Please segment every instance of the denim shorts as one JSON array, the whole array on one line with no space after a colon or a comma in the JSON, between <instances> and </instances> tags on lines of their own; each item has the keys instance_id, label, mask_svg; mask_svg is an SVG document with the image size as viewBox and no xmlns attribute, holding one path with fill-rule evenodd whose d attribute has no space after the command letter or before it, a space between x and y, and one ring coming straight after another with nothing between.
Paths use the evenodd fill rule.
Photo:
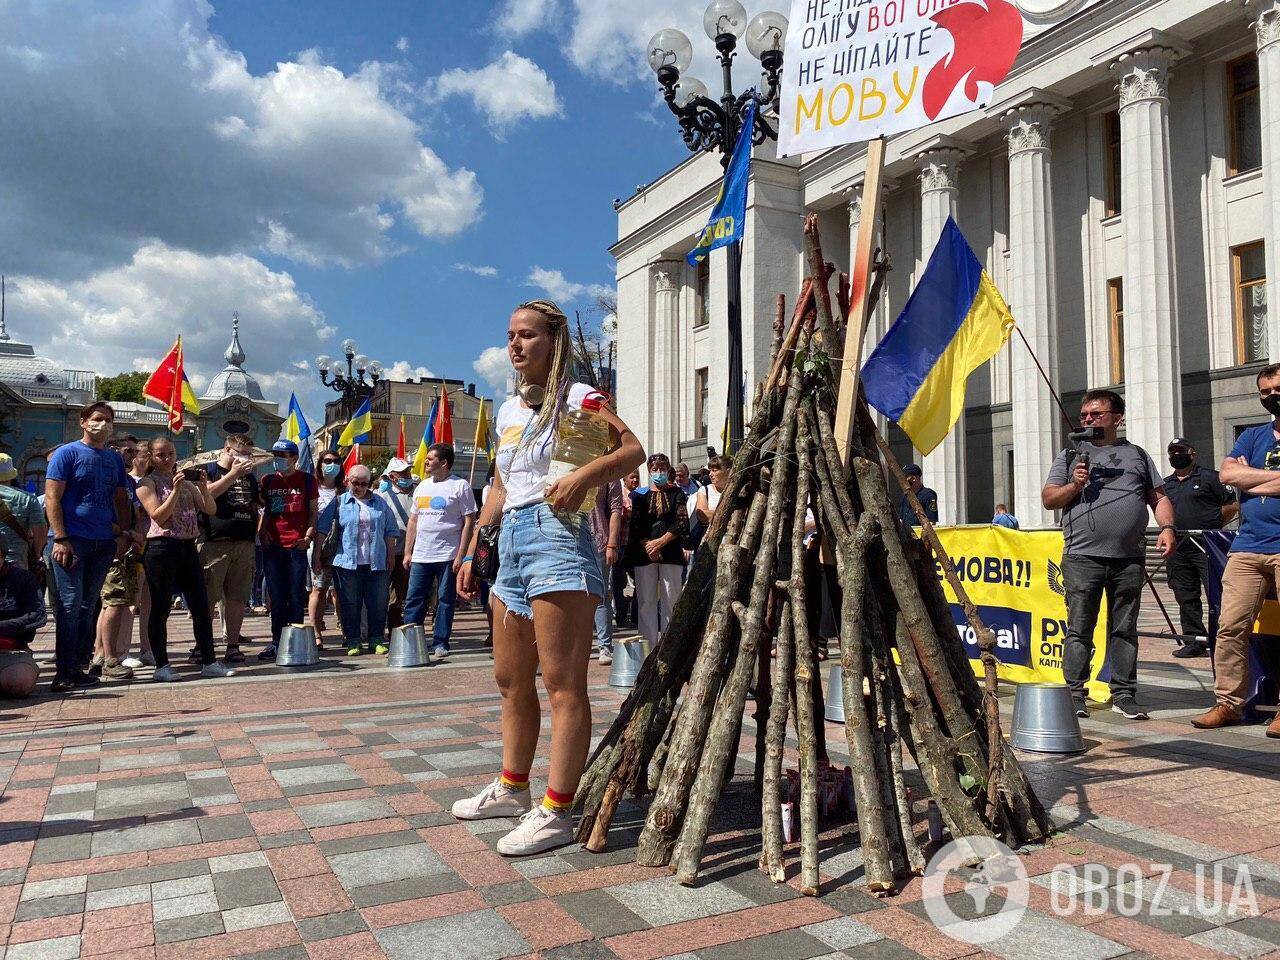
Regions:
<instances>
[{"instance_id":1,"label":"denim shorts","mask_svg":"<svg viewBox=\"0 0 1280 960\"><path fill-rule=\"evenodd\" d=\"M492 590L512 614L532 619L532 598L554 592L582 591L601 598L604 592L599 562L589 521L585 514L557 514L546 503L535 503L514 509L503 516L498 545L500 565Z\"/></svg>"}]
</instances>

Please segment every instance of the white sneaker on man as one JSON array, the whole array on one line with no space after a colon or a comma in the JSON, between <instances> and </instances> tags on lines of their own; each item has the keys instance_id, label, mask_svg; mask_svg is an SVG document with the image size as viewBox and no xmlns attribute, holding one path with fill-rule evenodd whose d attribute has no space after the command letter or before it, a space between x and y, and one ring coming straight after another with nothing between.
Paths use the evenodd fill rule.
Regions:
<instances>
[{"instance_id":1,"label":"white sneaker on man","mask_svg":"<svg viewBox=\"0 0 1280 960\"><path fill-rule=\"evenodd\" d=\"M550 811L540 803L523 816L517 826L497 842L496 848L499 853L506 856L524 856L567 845L573 842L573 831L570 817Z\"/></svg>"},{"instance_id":2,"label":"white sneaker on man","mask_svg":"<svg viewBox=\"0 0 1280 960\"><path fill-rule=\"evenodd\" d=\"M602 647L599 651L598 656L598 662L602 665L610 665L613 661L613 653L611 648Z\"/></svg>"},{"instance_id":3,"label":"white sneaker on man","mask_svg":"<svg viewBox=\"0 0 1280 960\"><path fill-rule=\"evenodd\" d=\"M178 678L177 674L170 665L167 664L156 668L152 678L153 682L161 683L176 682Z\"/></svg>"},{"instance_id":4,"label":"white sneaker on man","mask_svg":"<svg viewBox=\"0 0 1280 960\"><path fill-rule=\"evenodd\" d=\"M521 816L530 810L530 789L512 790L503 785L500 777L484 787L477 795L456 801L452 807L452 814L459 819L474 820Z\"/></svg>"},{"instance_id":5,"label":"white sneaker on man","mask_svg":"<svg viewBox=\"0 0 1280 960\"><path fill-rule=\"evenodd\" d=\"M215 661L203 665L201 669L201 676L207 678L223 678L233 676L237 671Z\"/></svg>"}]
</instances>

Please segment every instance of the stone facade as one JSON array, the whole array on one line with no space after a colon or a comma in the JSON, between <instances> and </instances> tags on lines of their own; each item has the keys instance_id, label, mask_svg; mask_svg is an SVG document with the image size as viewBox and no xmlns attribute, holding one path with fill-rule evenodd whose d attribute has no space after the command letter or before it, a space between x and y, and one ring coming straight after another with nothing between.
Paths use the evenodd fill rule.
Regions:
<instances>
[{"instance_id":1,"label":"stone facade","mask_svg":"<svg viewBox=\"0 0 1280 960\"><path fill-rule=\"evenodd\" d=\"M1280 306L1256 282L1280 271L1280 1L1105 0L1032 38L986 108L889 139L878 239L893 263L881 303L870 321L868 350L904 305L948 214L955 216L1073 415L1085 388L1111 387L1127 397L1127 435L1164 464L1163 448L1175 434L1190 437L1207 463L1221 460L1241 427L1263 419L1252 388L1255 373L1280 347ZM718 448L726 394L725 253L712 254L704 311L696 270L683 262L714 201L720 170L716 157L695 155L623 202L618 212L619 409L648 449L698 461L708 443ZM1027 527L1052 523L1038 496L1050 463L1065 441L1062 416L1018 335L970 381L965 415L949 439L920 463L939 495L943 522L986 522L995 502L1007 502ZM818 213L826 256L845 270L862 215L863 145L778 160L767 144L757 150L749 196L743 270L744 367L750 396L768 358L775 294L794 297L803 273L802 217ZM699 390L706 383L707 430L699 429ZM901 457L913 456L905 436L889 428ZM1256 58L1256 88L1245 82Z\"/></svg>"}]
</instances>

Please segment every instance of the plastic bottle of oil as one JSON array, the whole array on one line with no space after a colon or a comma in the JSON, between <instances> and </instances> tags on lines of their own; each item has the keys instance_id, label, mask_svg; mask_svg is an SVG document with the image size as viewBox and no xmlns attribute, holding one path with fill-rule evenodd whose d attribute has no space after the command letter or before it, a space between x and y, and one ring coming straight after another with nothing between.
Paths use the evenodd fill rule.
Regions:
<instances>
[{"instance_id":1,"label":"plastic bottle of oil","mask_svg":"<svg viewBox=\"0 0 1280 960\"><path fill-rule=\"evenodd\" d=\"M610 448L610 431L608 423L599 413L603 404L603 398L597 394L591 394L583 400L581 409L567 411L560 418L547 476L548 490L552 483L604 454ZM589 513L594 506L597 490L591 489L578 509L578 513Z\"/></svg>"}]
</instances>

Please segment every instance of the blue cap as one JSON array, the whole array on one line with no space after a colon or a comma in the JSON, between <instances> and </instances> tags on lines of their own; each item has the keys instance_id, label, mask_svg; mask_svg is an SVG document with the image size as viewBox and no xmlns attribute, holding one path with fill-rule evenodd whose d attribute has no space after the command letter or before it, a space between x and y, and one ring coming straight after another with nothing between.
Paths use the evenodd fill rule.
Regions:
<instances>
[{"instance_id":1,"label":"blue cap","mask_svg":"<svg viewBox=\"0 0 1280 960\"><path fill-rule=\"evenodd\" d=\"M904 475L909 476L922 477L922 470L920 466L913 463L909 463L903 467L903 471Z\"/></svg>"},{"instance_id":2,"label":"blue cap","mask_svg":"<svg viewBox=\"0 0 1280 960\"><path fill-rule=\"evenodd\" d=\"M286 439L280 439L275 442L272 448L272 453L283 454L288 454L297 457L299 453L297 444L290 440Z\"/></svg>"}]
</instances>

